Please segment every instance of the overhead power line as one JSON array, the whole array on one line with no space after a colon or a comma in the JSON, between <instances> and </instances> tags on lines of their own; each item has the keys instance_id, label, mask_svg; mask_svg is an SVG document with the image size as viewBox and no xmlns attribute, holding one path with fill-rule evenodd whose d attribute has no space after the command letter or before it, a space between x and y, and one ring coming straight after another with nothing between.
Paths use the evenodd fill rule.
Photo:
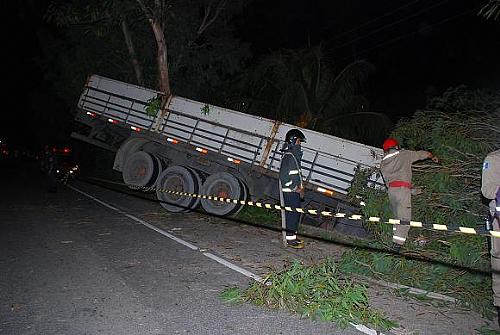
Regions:
<instances>
[{"instance_id":1,"label":"overhead power line","mask_svg":"<svg viewBox=\"0 0 500 335\"><path fill-rule=\"evenodd\" d=\"M419 33L419 30L416 30L393 38L377 44L374 46L357 52L357 54L363 54L378 48L389 44L397 41L402 40ZM446 18L436 23L430 25L430 27L435 27L443 24L462 16L477 10L480 7L477 7ZM346 57L342 60L346 60L352 58L350 57Z\"/></svg>"},{"instance_id":2,"label":"overhead power line","mask_svg":"<svg viewBox=\"0 0 500 335\"><path fill-rule=\"evenodd\" d=\"M358 26L343 32L342 32L331 38L331 40L336 40L343 36L362 28L381 19L389 16L397 12L402 9L409 7L414 4L419 2L422 0L416 0L411 2L397 8L391 11L385 13L380 16L379 16L367 21L364 23Z\"/></svg>"},{"instance_id":3,"label":"overhead power line","mask_svg":"<svg viewBox=\"0 0 500 335\"><path fill-rule=\"evenodd\" d=\"M332 48L332 50L337 50L343 47L351 44L357 41L373 35L376 33L385 29L391 27L408 20L416 17L423 13L424 13L449 1L450 0L443 0L439 2L427 7L420 10L408 16L402 18L391 23L382 26L366 34L360 36L336 47Z\"/></svg>"}]
</instances>

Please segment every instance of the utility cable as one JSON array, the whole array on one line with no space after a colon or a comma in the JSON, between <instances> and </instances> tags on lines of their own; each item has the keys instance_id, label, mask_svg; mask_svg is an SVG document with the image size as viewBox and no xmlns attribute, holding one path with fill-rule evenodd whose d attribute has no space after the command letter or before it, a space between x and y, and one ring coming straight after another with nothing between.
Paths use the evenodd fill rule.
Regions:
<instances>
[{"instance_id":1,"label":"utility cable","mask_svg":"<svg viewBox=\"0 0 500 335\"><path fill-rule=\"evenodd\" d=\"M351 40L350 41L340 45L331 49L332 51L337 50L343 47L351 44L357 41L373 35L374 34L387 28L391 27L408 20L428 11L433 8L437 7L449 1L450 0L443 0L439 2L416 12L413 14L403 18L395 21L386 25L384 25L368 33Z\"/></svg>"},{"instance_id":2,"label":"utility cable","mask_svg":"<svg viewBox=\"0 0 500 335\"><path fill-rule=\"evenodd\" d=\"M389 12L387 12L379 16L367 21L362 24L358 26L343 32L342 32L331 38L331 40L335 40L339 39L339 38L357 30L381 19L389 16L393 14L402 9L409 7L414 4L419 2L422 0L416 0L411 2L397 8Z\"/></svg>"},{"instance_id":3,"label":"utility cable","mask_svg":"<svg viewBox=\"0 0 500 335\"><path fill-rule=\"evenodd\" d=\"M404 34L377 44L374 46L357 52L357 54L363 54L367 52L371 51L385 45L401 40L419 33L419 31L417 30L412 32ZM462 16L472 12L478 8L474 8L469 10L468 10L447 18L430 25L430 27L435 27L448 22ZM350 57L346 57L341 60L346 60L352 58Z\"/></svg>"}]
</instances>

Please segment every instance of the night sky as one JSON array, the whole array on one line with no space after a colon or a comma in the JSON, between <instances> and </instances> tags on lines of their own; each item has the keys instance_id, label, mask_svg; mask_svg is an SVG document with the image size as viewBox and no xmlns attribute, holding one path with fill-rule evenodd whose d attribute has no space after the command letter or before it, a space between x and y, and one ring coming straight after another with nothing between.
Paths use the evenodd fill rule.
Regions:
<instances>
[{"instance_id":1,"label":"night sky","mask_svg":"<svg viewBox=\"0 0 500 335\"><path fill-rule=\"evenodd\" d=\"M428 0L393 0L380 2L353 0L332 1L266 0L254 0L235 21L238 37L250 44L254 61L270 51L282 48L299 48L321 44L328 60L340 68L357 59L365 59L374 64L377 72L371 77L369 96L372 110L384 112L395 121L402 116L408 116L416 110L425 106L426 98L440 94L448 87L463 84L473 88L500 89L500 21L487 20L476 15L479 9L486 1ZM43 81L43 71L35 62L41 51L36 33L42 29L50 30L57 34L57 29L44 22L43 17L48 1L35 1L24 0L12 2L8 18L4 20L5 29L9 38L3 49L7 59L5 69L10 71L5 78L8 88L7 106L2 109L0 123L0 136L14 143L25 144L43 139L29 137L30 130L42 126L50 133L62 127L66 128L68 134L71 127L71 109L76 106L67 106L56 99L49 85ZM44 122L44 113L56 113L60 116L57 123Z\"/></svg>"}]
</instances>

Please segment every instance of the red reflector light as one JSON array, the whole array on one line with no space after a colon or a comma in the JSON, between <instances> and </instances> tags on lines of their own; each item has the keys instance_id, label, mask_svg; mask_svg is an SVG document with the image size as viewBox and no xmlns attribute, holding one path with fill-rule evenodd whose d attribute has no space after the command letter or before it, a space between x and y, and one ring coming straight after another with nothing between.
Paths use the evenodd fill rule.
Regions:
<instances>
[{"instance_id":1,"label":"red reflector light","mask_svg":"<svg viewBox=\"0 0 500 335\"><path fill-rule=\"evenodd\" d=\"M229 157L228 156L227 160L235 164L240 164L241 162L240 160Z\"/></svg>"},{"instance_id":2,"label":"red reflector light","mask_svg":"<svg viewBox=\"0 0 500 335\"><path fill-rule=\"evenodd\" d=\"M108 118L108 122L115 124L119 122L118 121L110 118Z\"/></svg>"},{"instance_id":3,"label":"red reflector light","mask_svg":"<svg viewBox=\"0 0 500 335\"><path fill-rule=\"evenodd\" d=\"M64 148L63 151L65 153L70 153L71 150L68 148Z\"/></svg>"},{"instance_id":4,"label":"red reflector light","mask_svg":"<svg viewBox=\"0 0 500 335\"><path fill-rule=\"evenodd\" d=\"M332 196L334 195L334 191L330 190L320 187L319 188L318 186L317 191L327 195Z\"/></svg>"},{"instance_id":5,"label":"red reflector light","mask_svg":"<svg viewBox=\"0 0 500 335\"><path fill-rule=\"evenodd\" d=\"M131 126L131 129L137 132L140 132L141 130L139 127Z\"/></svg>"},{"instance_id":6,"label":"red reflector light","mask_svg":"<svg viewBox=\"0 0 500 335\"><path fill-rule=\"evenodd\" d=\"M91 112L86 112L86 114L94 118L97 116L95 113Z\"/></svg>"},{"instance_id":7,"label":"red reflector light","mask_svg":"<svg viewBox=\"0 0 500 335\"><path fill-rule=\"evenodd\" d=\"M209 150L198 147L196 147L196 151L197 151L203 154L207 154L209 152L207 151Z\"/></svg>"},{"instance_id":8,"label":"red reflector light","mask_svg":"<svg viewBox=\"0 0 500 335\"><path fill-rule=\"evenodd\" d=\"M178 144L179 142L178 140L170 138L167 138L167 141L173 144Z\"/></svg>"}]
</instances>

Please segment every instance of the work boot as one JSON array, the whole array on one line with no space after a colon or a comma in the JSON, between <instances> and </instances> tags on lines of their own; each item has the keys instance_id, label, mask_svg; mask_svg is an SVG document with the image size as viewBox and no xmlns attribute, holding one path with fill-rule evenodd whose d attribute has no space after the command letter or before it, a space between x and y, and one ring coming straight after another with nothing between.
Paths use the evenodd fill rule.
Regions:
<instances>
[{"instance_id":1,"label":"work boot","mask_svg":"<svg viewBox=\"0 0 500 335\"><path fill-rule=\"evenodd\" d=\"M296 249L300 249L304 248L304 242L302 240L298 239L293 239L295 240L287 240L287 246Z\"/></svg>"}]
</instances>

